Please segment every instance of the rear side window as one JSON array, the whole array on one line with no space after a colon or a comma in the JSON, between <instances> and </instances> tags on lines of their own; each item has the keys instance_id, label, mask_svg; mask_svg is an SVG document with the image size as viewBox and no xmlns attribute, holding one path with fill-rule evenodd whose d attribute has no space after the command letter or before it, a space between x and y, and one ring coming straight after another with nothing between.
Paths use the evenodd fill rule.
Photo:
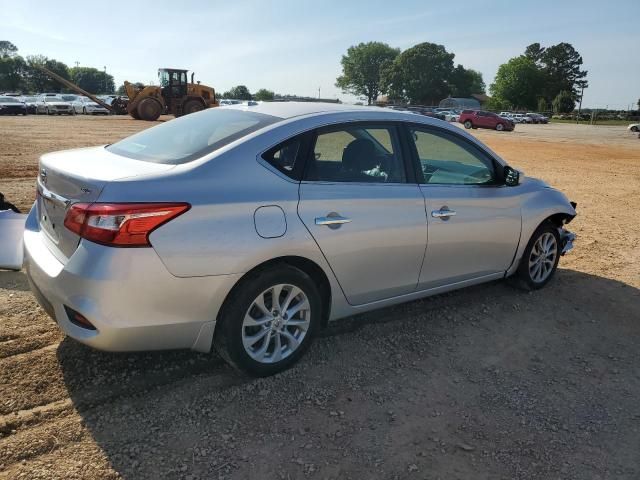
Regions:
<instances>
[{"instance_id":1,"label":"rear side window","mask_svg":"<svg viewBox=\"0 0 640 480\"><path fill-rule=\"evenodd\" d=\"M281 120L281 118L249 111L221 108L213 108L176 119L146 130L106 147L110 152L130 158L154 163L173 164L182 164L197 159L249 134Z\"/></svg>"},{"instance_id":2,"label":"rear side window","mask_svg":"<svg viewBox=\"0 0 640 480\"><path fill-rule=\"evenodd\" d=\"M375 183L403 183L407 181L404 163L398 143L395 127L391 126L358 124L347 124L320 130L317 135L311 154L308 158L308 164L305 169L305 180L310 181L335 182Z\"/></svg>"},{"instance_id":3,"label":"rear side window","mask_svg":"<svg viewBox=\"0 0 640 480\"><path fill-rule=\"evenodd\" d=\"M300 180L301 169L299 164L303 148L303 144L306 137L302 136L298 136L284 142L270 149L262 155L263 159L280 172L293 179Z\"/></svg>"}]
</instances>

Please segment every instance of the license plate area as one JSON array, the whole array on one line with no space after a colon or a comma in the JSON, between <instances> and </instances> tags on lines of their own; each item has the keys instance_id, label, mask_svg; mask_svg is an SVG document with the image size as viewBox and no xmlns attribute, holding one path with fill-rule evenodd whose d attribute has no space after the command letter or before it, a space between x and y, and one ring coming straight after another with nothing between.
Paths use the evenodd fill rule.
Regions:
<instances>
[{"instance_id":1,"label":"license plate area","mask_svg":"<svg viewBox=\"0 0 640 480\"><path fill-rule=\"evenodd\" d=\"M58 243L59 237L57 230L64 227L62 223L61 225L59 219L64 219L65 212L63 206L39 194L38 197L38 209L40 225L47 235L56 243Z\"/></svg>"}]
</instances>

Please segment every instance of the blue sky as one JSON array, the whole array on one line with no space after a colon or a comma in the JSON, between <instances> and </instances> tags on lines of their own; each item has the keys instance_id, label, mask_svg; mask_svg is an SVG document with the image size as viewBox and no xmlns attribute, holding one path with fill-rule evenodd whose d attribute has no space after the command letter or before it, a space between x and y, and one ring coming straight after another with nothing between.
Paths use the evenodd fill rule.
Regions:
<instances>
[{"instance_id":1,"label":"blue sky","mask_svg":"<svg viewBox=\"0 0 640 480\"><path fill-rule=\"evenodd\" d=\"M23 56L39 53L68 63L107 69L120 85L124 80L148 82L157 80L157 67L168 66L195 71L198 79L222 92L237 84L246 84L252 92L263 87L282 93L316 96L320 87L322 96L354 101L333 85L340 72L340 59L350 45L375 40L403 49L425 41L441 44L456 55L455 62L482 72L486 85L491 83L500 64L522 53L527 45L536 41L548 46L562 41L569 42L582 54L590 86L585 92L584 106L626 108L640 98L640 27L640 0L578 1L480 1L374 0L362 1L252 0L216 1L163 0L118 2L0 0L3 19L0 39L12 40Z\"/></svg>"}]
</instances>

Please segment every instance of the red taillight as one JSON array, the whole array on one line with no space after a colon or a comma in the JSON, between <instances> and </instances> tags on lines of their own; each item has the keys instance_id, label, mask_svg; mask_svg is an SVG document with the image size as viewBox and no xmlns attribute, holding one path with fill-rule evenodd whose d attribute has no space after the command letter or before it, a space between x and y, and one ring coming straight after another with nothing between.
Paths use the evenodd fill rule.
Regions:
<instances>
[{"instance_id":1,"label":"red taillight","mask_svg":"<svg viewBox=\"0 0 640 480\"><path fill-rule=\"evenodd\" d=\"M131 203L127 204L109 203L78 203L73 205L67 213L64 222L65 227L82 237L93 242L110 246L133 247L141 247L150 246L148 237L151 232L163 224L183 213L189 209L191 205L184 203Z\"/></svg>"}]
</instances>

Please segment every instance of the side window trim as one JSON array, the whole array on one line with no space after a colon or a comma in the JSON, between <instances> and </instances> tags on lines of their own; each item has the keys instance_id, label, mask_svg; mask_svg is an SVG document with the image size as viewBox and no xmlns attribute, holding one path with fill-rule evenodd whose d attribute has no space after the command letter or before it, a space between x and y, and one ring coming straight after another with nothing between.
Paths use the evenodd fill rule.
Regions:
<instances>
[{"instance_id":1,"label":"side window trim","mask_svg":"<svg viewBox=\"0 0 640 480\"><path fill-rule=\"evenodd\" d=\"M304 170L301 176L301 182L306 183L345 184L350 184L379 186L386 185L388 186L399 185L417 184L417 180L411 167L412 163L411 157L408 145L406 145L406 139L402 130L404 122L392 121L377 121L361 121L345 122L322 126L308 132L309 134L308 143L304 160ZM405 174L405 182L384 183L368 182L341 182L326 180L310 180L306 179L307 169L312 160L311 157L314 153L316 143L319 135L328 133L337 132L350 129L348 127L359 128L383 128L389 130L394 153L400 155Z\"/></svg>"},{"instance_id":2,"label":"side window trim","mask_svg":"<svg viewBox=\"0 0 640 480\"><path fill-rule=\"evenodd\" d=\"M411 155L411 159L417 182L422 186L452 187L456 188L465 187L494 188L503 186L503 174L500 168L500 164L493 156L465 138L457 135L445 129L429 125L416 123L406 123L403 128L406 141L409 145ZM490 161L495 179L495 183L489 184L430 184L425 182L424 175L416 145L412 138L411 131L413 128L425 131L427 133L444 135L446 138L450 138L455 143L462 146L467 146L472 151L485 158Z\"/></svg>"}]
</instances>

